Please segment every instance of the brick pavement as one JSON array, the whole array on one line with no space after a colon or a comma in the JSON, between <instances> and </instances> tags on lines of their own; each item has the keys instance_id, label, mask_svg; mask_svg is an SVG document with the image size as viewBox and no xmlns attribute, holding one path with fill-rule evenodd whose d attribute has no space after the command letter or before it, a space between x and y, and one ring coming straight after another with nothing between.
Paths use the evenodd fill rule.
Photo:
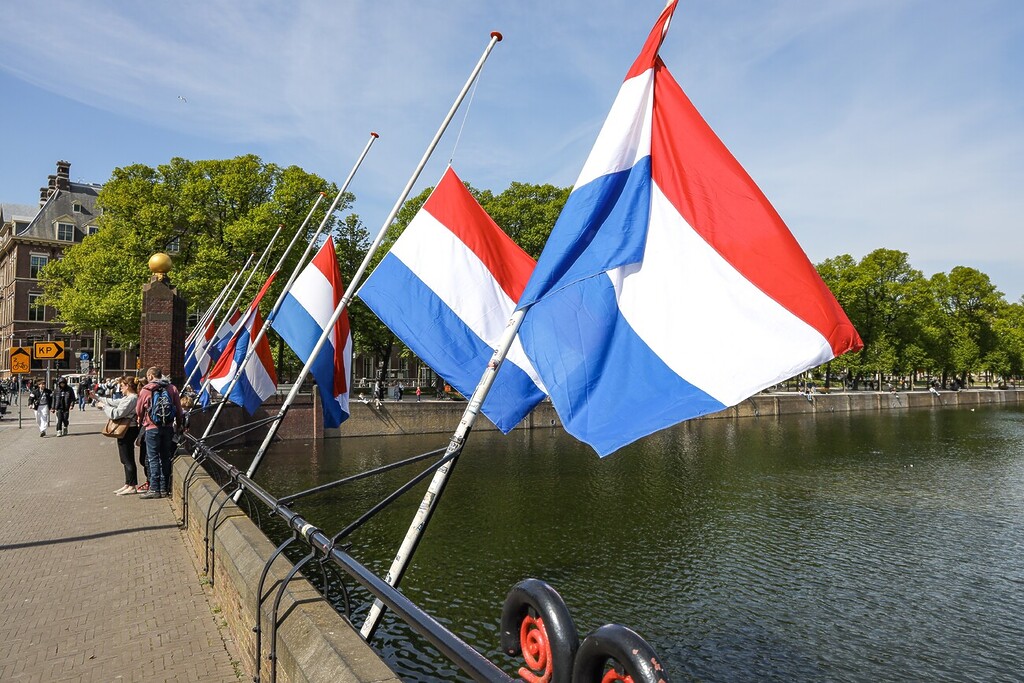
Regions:
<instances>
[{"instance_id":1,"label":"brick pavement","mask_svg":"<svg viewBox=\"0 0 1024 683\"><path fill-rule=\"evenodd\" d=\"M32 412L25 406L22 429L18 429L16 405L0 421L0 681L238 681L232 661L239 659L214 607L210 604L191 554L186 548L170 500L140 500L137 495L117 497L111 493L124 483L115 441L98 434L106 420L96 408L72 412L68 437L55 437L53 423L46 438L40 438Z\"/></svg>"}]
</instances>

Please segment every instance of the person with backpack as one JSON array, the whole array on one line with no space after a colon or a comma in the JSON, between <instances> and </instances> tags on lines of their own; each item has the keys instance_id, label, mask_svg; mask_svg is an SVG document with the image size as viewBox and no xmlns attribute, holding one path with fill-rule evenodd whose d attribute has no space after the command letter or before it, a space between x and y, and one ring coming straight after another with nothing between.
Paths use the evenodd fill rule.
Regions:
<instances>
[{"instance_id":1,"label":"person with backpack","mask_svg":"<svg viewBox=\"0 0 1024 683\"><path fill-rule=\"evenodd\" d=\"M141 496L140 499L152 499L170 496L170 483L171 460L175 447L174 438L176 427L181 428L184 424L184 414L181 406L179 392L168 378L164 378L162 368L150 367L146 373L147 384L141 389L136 405L136 412L144 437L147 455L147 470L149 481L149 491Z\"/></svg>"}]
</instances>

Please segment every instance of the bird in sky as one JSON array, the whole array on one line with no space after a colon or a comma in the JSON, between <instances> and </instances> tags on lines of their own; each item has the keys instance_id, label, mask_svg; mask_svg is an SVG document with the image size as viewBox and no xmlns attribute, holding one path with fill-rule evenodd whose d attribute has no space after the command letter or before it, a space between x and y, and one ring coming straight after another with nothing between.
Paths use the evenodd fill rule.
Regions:
<instances>
[{"instance_id":1,"label":"bird in sky","mask_svg":"<svg viewBox=\"0 0 1024 683\"><path fill-rule=\"evenodd\" d=\"M178 94L177 99L185 103L187 103L188 102L186 98L183 96Z\"/></svg>"}]
</instances>

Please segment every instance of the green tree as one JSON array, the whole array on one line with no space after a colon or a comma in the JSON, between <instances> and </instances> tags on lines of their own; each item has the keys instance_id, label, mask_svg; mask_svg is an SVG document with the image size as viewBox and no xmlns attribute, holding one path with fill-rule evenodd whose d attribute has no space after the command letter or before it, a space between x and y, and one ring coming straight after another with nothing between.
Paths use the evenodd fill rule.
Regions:
<instances>
[{"instance_id":1,"label":"green tree","mask_svg":"<svg viewBox=\"0 0 1024 683\"><path fill-rule=\"evenodd\" d=\"M996 351L992 352L987 361L989 368L997 374L1005 378L1016 377L1024 374L1024 297L1018 302L1001 304L997 315L993 323L993 328L996 338Z\"/></svg>"},{"instance_id":2,"label":"green tree","mask_svg":"<svg viewBox=\"0 0 1024 683\"><path fill-rule=\"evenodd\" d=\"M928 301L924 278L920 271L912 268L905 252L878 248L856 263L850 255L842 255L822 262L817 269L858 331L864 343L864 348L856 354L849 354L836 361L855 375L891 373L903 374L913 372L921 361L919 311Z\"/></svg>"},{"instance_id":3,"label":"green tree","mask_svg":"<svg viewBox=\"0 0 1024 683\"><path fill-rule=\"evenodd\" d=\"M996 349L997 337L993 327L1002 302L1002 295L991 282L988 276L973 268L957 266L948 273L937 273L930 278L929 284L934 304L927 326L927 336L933 349L933 354L943 375L943 382L951 374L957 375L965 386L970 374L982 369L982 359L990 356Z\"/></svg>"},{"instance_id":4,"label":"green tree","mask_svg":"<svg viewBox=\"0 0 1024 683\"><path fill-rule=\"evenodd\" d=\"M497 195L487 191L477 193L477 198L481 205L498 225L525 251L535 259L539 257L554 225L568 198L571 188L547 184L541 185L513 182L506 190Z\"/></svg>"},{"instance_id":5,"label":"green tree","mask_svg":"<svg viewBox=\"0 0 1024 683\"><path fill-rule=\"evenodd\" d=\"M171 280L189 303L190 310L201 311L211 302L235 269L240 268L250 253L261 253L279 224L285 226L266 260L265 273L257 275L243 298L252 296L310 210L318 192L334 193L335 187L295 166L284 168L265 163L252 154L227 160L191 161L179 158L154 168L139 164L116 169L97 197L100 209L99 231L66 251L62 260L51 262L44 270L42 278L46 302L56 308L58 319L72 332L101 327L121 343L138 343L141 311L141 289L150 276L146 263L154 252L176 249ZM323 216L325 206L309 223L305 240L309 238ZM302 251L294 248L283 268L289 273ZM266 299L268 308L283 284L282 278ZM339 205L341 211L353 201L350 194Z\"/></svg>"}]
</instances>

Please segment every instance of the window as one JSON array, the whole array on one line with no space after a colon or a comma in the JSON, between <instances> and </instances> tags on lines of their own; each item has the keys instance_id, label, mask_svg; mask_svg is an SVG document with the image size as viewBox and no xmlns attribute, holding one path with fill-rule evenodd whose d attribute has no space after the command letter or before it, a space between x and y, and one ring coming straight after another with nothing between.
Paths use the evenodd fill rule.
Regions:
<instances>
[{"instance_id":1,"label":"window","mask_svg":"<svg viewBox=\"0 0 1024 683\"><path fill-rule=\"evenodd\" d=\"M30 277L37 280L40 276L40 272L44 266L46 266L48 262L48 256L39 254L30 254Z\"/></svg>"},{"instance_id":2,"label":"window","mask_svg":"<svg viewBox=\"0 0 1024 683\"><path fill-rule=\"evenodd\" d=\"M166 248L166 252L175 254L180 252L180 237L175 237L167 244Z\"/></svg>"},{"instance_id":3,"label":"window","mask_svg":"<svg viewBox=\"0 0 1024 683\"><path fill-rule=\"evenodd\" d=\"M76 213L82 213L82 206L81 204L77 202L73 204L73 212Z\"/></svg>"},{"instance_id":4,"label":"window","mask_svg":"<svg viewBox=\"0 0 1024 683\"><path fill-rule=\"evenodd\" d=\"M108 369L123 369L122 354L121 350L108 350L104 352L104 367Z\"/></svg>"},{"instance_id":5,"label":"window","mask_svg":"<svg viewBox=\"0 0 1024 683\"><path fill-rule=\"evenodd\" d=\"M42 303L42 294L34 294L30 293L28 297L29 305L28 317L30 321L45 321L45 307Z\"/></svg>"},{"instance_id":6,"label":"window","mask_svg":"<svg viewBox=\"0 0 1024 683\"><path fill-rule=\"evenodd\" d=\"M91 235L95 234L99 232L99 230L98 226L92 225L88 225L86 228L86 233L87 235Z\"/></svg>"},{"instance_id":7,"label":"window","mask_svg":"<svg viewBox=\"0 0 1024 683\"><path fill-rule=\"evenodd\" d=\"M63 241L74 241L74 235L75 225L68 223L57 223L57 239Z\"/></svg>"}]
</instances>

